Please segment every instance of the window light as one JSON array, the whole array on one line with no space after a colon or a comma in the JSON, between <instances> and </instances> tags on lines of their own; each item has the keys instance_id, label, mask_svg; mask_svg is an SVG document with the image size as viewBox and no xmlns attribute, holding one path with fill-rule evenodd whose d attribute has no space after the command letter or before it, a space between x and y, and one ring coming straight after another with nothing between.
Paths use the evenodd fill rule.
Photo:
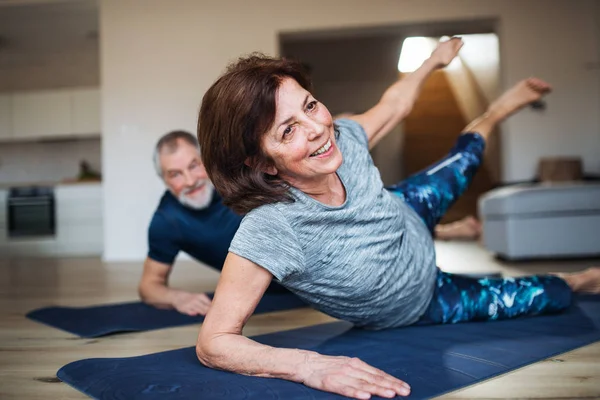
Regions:
<instances>
[{"instance_id":1,"label":"window light","mask_svg":"<svg viewBox=\"0 0 600 400\"><path fill-rule=\"evenodd\" d=\"M403 40L398 66L398 70L403 73L407 73L412 72L418 68L431 54L438 44L437 40L429 37L409 37Z\"/></svg>"}]
</instances>

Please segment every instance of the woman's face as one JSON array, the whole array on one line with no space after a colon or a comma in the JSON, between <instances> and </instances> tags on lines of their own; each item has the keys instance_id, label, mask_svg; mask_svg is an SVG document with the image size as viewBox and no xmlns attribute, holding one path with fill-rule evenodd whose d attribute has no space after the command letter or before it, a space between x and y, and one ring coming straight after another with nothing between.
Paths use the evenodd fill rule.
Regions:
<instances>
[{"instance_id":1,"label":"woman's face","mask_svg":"<svg viewBox=\"0 0 600 400\"><path fill-rule=\"evenodd\" d=\"M274 166L265 172L272 175L277 175L288 182L293 186L301 189L336 171L342 163L342 155L336 144L332 117L326 107L320 103L307 91L298 84L294 79L287 78L282 81L279 87L276 98L276 113L273 125L263 138L262 143L263 150L274 162Z\"/></svg>"}]
</instances>

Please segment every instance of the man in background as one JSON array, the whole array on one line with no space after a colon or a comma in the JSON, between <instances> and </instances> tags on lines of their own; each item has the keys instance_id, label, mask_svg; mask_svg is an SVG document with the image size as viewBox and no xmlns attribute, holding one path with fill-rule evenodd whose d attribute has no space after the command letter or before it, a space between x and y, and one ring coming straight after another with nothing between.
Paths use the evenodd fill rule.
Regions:
<instances>
[{"instance_id":1,"label":"man in background","mask_svg":"<svg viewBox=\"0 0 600 400\"><path fill-rule=\"evenodd\" d=\"M224 205L209 179L201 159L197 139L190 133L183 131L173 131L163 136L156 145L153 159L156 172L163 181L167 189L163 195L151 221L148 232L148 252L139 286L139 294L143 301L158 308L171 308L188 315L206 315L212 300L205 293L192 293L168 287L168 280L177 254L182 251L199 261L217 270L221 270L231 242L242 218ZM269 292L281 292L286 290L274 282L269 288Z\"/></svg>"}]
</instances>

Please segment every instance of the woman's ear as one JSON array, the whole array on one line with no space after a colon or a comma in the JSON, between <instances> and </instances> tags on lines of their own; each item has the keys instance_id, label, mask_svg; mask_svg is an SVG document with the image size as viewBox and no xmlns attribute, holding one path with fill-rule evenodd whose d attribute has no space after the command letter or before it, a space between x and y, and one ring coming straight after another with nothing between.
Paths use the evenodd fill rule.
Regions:
<instances>
[{"instance_id":1,"label":"woman's ear","mask_svg":"<svg viewBox=\"0 0 600 400\"><path fill-rule=\"evenodd\" d=\"M260 168L262 172L267 174L269 175L276 176L278 172L275 166L263 166ZM255 168L256 163L254 159L250 157L249 157L245 160L244 164L251 168Z\"/></svg>"},{"instance_id":2,"label":"woman's ear","mask_svg":"<svg viewBox=\"0 0 600 400\"><path fill-rule=\"evenodd\" d=\"M269 166L264 169L263 168L263 172L269 175L276 176L278 173L277 169L273 166Z\"/></svg>"}]
</instances>

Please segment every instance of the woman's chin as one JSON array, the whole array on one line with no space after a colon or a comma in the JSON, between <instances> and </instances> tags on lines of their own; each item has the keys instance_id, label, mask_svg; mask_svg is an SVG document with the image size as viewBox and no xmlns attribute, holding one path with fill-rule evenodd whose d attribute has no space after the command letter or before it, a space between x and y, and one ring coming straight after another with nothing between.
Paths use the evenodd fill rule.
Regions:
<instances>
[{"instance_id":1,"label":"woman's chin","mask_svg":"<svg viewBox=\"0 0 600 400\"><path fill-rule=\"evenodd\" d=\"M338 151L338 154L332 154L326 162L321 166L315 170L316 174L321 175L328 175L336 173L341 165L343 160L341 155Z\"/></svg>"}]
</instances>

